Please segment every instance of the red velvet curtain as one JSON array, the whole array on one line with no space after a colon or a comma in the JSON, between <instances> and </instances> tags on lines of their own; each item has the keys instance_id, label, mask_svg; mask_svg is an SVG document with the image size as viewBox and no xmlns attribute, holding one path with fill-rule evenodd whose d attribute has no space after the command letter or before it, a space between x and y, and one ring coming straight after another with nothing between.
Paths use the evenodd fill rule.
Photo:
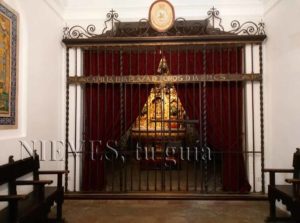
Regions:
<instances>
[{"instance_id":1,"label":"red velvet curtain","mask_svg":"<svg viewBox=\"0 0 300 223\"><path fill-rule=\"evenodd\" d=\"M85 142L83 161L82 184L83 191L97 191L101 190L105 187L104 152L107 142L116 149L115 141L118 142L122 134L131 126L138 116L146 101L152 86L138 85L134 84L130 85L110 84L87 84L85 87L84 112L85 116L85 124L84 128ZM137 75L154 74L160 59L152 52L140 52L136 51L132 52L127 51L123 52L110 50L105 51L101 50L86 50L84 53L84 74L87 76L104 76ZM121 114L121 103L123 103L124 108ZM121 120L123 117L123 126L121 126ZM95 142L96 140L101 142L102 143Z\"/></svg>"},{"instance_id":2,"label":"red velvet curtain","mask_svg":"<svg viewBox=\"0 0 300 223\"><path fill-rule=\"evenodd\" d=\"M233 192L249 192L251 188L247 178L243 152L243 134L242 130L243 124L243 82L206 82L204 88L204 83L198 84L182 84L176 86L179 97L190 119L199 121L196 127L199 130L200 142L204 146L204 139L205 131L207 136L206 143L209 148L214 152L221 154L222 164L222 176L223 190ZM171 62L170 70L172 74L196 74L200 75L225 74L237 74L242 72L242 52L241 48L232 48L211 48L196 50L186 50L175 53L166 53L165 55ZM204 115L204 107L206 107L206 112Z\"/></svg>"},{"instance_id":3,"label":"red velvet curtain","mask_svg":"<svg viewBox=\"0 0 300 223\"><path fill-rule=\"evenodd\" d=\"M207 82L205 89L203 83L176 85L179 97L190 119L200 120L196 126L202 145L204 141L204 120L206 116L207 145L215 152L222 154L222 181L224 190L234 192L246 192L250 190L250 186L248 182L243 155L242 131L243 121L243 95L243 86L241 82ZM85 140L88 142L92 140L101 140L102 144L96 144L93 148L89 142L84 149L82 189L91 191L100 190L105 186L105 178L104 163L101 156L108 141L118 141L123 133L132 125L146 101L152 86L138 85L123 85L121 89L119 84L87 84L85 88L84 112L85 116ZM242 73L242 57L241 48L207 48L204 56L203 49L170 51L164 52L171 74L229 74ZM127 51L122 52L118 51L97 51L85 50L84 55L84 74L96 76L142 75L150 75L155 74L161 57L153 51L149 52ZM124 110L121 114L120 107L123 100ZM120 126L122 116L124 120L124 126ZM206 103L206 115L202 114Z\"/></svg>"}]
</instances>

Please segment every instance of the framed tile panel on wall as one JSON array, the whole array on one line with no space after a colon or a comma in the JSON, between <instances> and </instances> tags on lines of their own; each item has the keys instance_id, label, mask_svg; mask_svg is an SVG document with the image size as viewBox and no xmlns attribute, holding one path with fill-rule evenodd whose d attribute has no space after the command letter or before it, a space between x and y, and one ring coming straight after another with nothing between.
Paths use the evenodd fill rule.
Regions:
<instances>
[{"instance_id":1,"label":"framed tile panel on wall","mask_svg":"<svg viewBox=\"0 0 300 223\"><path fill-rule=\"evenodd\" d=\"M5 4L0 3L0 129L6 129L17 128L17 63L18 57L18 17L17 13Z\"/></svg>"}]
</instances>

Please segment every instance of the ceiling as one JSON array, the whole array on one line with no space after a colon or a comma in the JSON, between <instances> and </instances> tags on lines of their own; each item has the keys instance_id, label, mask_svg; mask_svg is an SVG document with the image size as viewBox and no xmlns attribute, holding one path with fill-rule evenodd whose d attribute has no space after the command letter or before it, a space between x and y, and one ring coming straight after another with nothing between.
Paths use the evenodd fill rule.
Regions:
<instances>
[{"instance_id":1,"label":"ceiling","mask_svg":"<svg viewBox=\"0 0 300 223\"><path fill-rule=\"evenodd\" d=\"M98 19L105 15L112 8L116 9L119 13L121 10L124 17L139 17L142 15L146 14L149 7L154 0L128 0L124 1L120 0L45 0L56 12L66 20L91 19ZM227 14L234 15L263 15L272 5L281 0L197 0L199 1L191 0L169 0L175 7L177 12L188 15L197 9L200 15L205 13L213 6L217 7L225 17Z\"/></svg>"}]
</instances>

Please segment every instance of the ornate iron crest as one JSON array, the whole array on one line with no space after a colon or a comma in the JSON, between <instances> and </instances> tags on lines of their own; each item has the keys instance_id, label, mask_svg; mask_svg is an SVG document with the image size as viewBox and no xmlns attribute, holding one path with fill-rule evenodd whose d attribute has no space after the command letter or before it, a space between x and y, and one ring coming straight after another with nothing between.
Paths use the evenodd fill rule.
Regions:
<instances>
[{"instance_id":1,"label":"ornate iron crest","mask_svg":"<svg viewBox=\"0 0 300 223\"><path fill-rule=\"evenodd\" d=\"M220 12L213 6L207 13L208 17L203 20L187 20L181 17L176 19L173 28L168 31L169 32L161 33L157 32L151 28L148 19L141 19L137 22L122 22L118 19L120 15L112 9L106 16L106 20L104 23L104 27L101 33L96 33L96 25L89 25L85 28L78 25L71 27L65 27L63 31L64 33L63 38L66 39L94 38L105 37L135 37L158 36L175 36L198 35L220 35L224 34L239 35L265 35L264 26L265 26L263 22L256 23L251 21L241 23L237 20L233 20L231 23L231 30L227 31L224 28L222 24L222 20L220 16Z\"/></svg>"}]
</instances>

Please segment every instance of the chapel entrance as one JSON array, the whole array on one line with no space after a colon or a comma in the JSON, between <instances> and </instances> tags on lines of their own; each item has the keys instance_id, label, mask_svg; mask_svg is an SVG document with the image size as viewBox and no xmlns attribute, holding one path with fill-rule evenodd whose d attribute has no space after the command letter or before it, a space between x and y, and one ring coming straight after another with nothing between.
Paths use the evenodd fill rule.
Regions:
<instances>
[{"instance_id":1,"label":"chapel entrance","mask_svg":"<svg viewBox=\"0 0 300 223\"><path fill-rule=\"evenodd\" d=\"M85 50L84 55L84 69L86 73L100 76L105 73L112 78L126 76L127 72L136 77L139 82L131 84L113 83L87 85L85 89L85 114L86 118L85 141L92 142L100 140L105 143L95 145L87 144L84 149L82 187L84 191L124 192L165 191L187 191L218 192L222 191L239 192L248 192L250 188L246 173L243 139L243 92L244 86L239 82L214 82L208 83L195 80L191 83L180 83L172 82L172 73L177 73L179 79L191 74L203 77L208 74L229 73L240 73L242 69L242 48L238 47L226 46L205 48L201 47L189 48L180 48L175 51L159 48L140 49L127 51L109 50ZM153 78L154 74L162 80L158 83L146 84L142 82L144 78Z\"/></svg>"},{"instance_id":2,"label":"chapel entrance","mask_svg":"<svg viewBox=\"0 0 300 223\"><path fill-rule=\"evenodd\" d=\"M264 144L262 66L262 42L265 38L264 32L261 26L251 22L240 25L234 21L235 29L225 33L217 10L213 8L209 11L207 20L187 21L181 18L174 22L174 27L166 33L159 33L149 27L147 21L121 23L115 12L111 10L105 23L106 27L100 35L93 34L94 26L88 26L86 30L78 25L66 30L64 42L67 46L66 56L67 74L66 109L66 169L70 171L65 180L67 191L91 194L148 193L237 194L264 191L264 176L262 171L264 164ZM72 141L75 149L68 148ZM111 30L106 26L111 22ZM78 144L82 146L77 150Z\"/></svg>"}]
</instances>

